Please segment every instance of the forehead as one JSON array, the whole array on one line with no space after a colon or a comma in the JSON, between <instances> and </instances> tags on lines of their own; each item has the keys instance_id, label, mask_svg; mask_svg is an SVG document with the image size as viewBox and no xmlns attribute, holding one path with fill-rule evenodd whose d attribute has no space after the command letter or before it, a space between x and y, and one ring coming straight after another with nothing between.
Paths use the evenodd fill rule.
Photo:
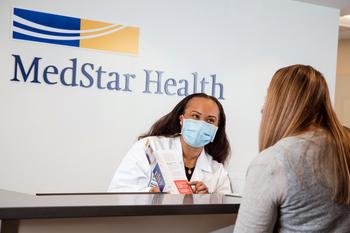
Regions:
<instances>
[{"instance_id":1,"label":"forehead","mask_svg":"<svg viewBox=\"0 0 350 233\"><path fill-rule=\"evenodd\" d=\"M209 115L217 116L218 117L220 112L219 109L218 105L212 100L208 98L197 97L193 97L187 104L185 109L186 113L188 111L197 111L204 114Z\"/></svg>"}]
</instances>

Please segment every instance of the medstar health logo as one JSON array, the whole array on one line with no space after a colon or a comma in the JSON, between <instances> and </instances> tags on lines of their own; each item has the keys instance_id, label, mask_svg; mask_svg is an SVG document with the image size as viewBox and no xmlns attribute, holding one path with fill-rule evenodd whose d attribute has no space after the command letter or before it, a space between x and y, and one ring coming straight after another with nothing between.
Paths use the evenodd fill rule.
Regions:
<instances>
[{"instance_id":1,"label":"medstar health logo","mask_svg":"<svg viewBox=\"0 0 350 233\"><path fill-rule=\"evenodd\" d=\"M139 28L114 24L91 20L65 16L17 8L13 8L13 28L12 35L13 39L25 40L60 45L94 49L133 54L134 55L138 54L139 45Z\"/></svg>"}]
</instances>

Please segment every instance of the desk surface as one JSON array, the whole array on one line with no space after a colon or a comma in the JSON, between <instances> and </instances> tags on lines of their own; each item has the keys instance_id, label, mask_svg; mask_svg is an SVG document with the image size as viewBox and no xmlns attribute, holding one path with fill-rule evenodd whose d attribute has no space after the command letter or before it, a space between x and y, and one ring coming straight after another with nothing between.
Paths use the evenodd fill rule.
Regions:
<instances>
[{"instance_id":1,"label":"desk surface","mask_svg":"<svg viewBox=\"0 0 350 233\"><path fill-rule=\"evenodd\" d=\"M4 190L0 190L0 219L25 219L48 218L64 218L87 217L133 216L162 215L179 215L202 214L228 214L237 213L238 211L241 198L237 197L232 197L216 194L179 195L165 194L115 194L115 193L99 195L100 194L86 195L59 195L37 196Z\"/></svg>"}]
</instances>

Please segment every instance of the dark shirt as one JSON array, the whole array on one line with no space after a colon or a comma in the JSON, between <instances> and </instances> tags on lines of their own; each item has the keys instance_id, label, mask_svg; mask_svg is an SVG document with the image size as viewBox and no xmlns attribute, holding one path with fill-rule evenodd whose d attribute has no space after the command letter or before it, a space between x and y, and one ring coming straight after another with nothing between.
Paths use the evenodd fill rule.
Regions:
<instances>
[{"instance_id":1,"label":"dark shirt","mask_svg":"<svg viewBox=\"0 0 350 233\"><path fill-rule=\"evenodd\" d=\"M188 181L190 181L195 168L196 167L191 168L191 169L186 167L185 165L185 170L186 176Z\"/></svg>"}]
</instances>

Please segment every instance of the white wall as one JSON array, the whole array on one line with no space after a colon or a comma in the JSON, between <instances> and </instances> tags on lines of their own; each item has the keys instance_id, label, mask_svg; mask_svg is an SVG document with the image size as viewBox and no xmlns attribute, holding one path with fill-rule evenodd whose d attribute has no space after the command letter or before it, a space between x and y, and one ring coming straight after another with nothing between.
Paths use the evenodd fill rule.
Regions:
<instances>
[{"instance_id":1,"label":"white wall","mask_svg":"<svg viewBox=\"0 0 350 233\"><path fill-rule=\"evenodd\" d=\"M277 68L296 63L311 64L326 75L332 95L334 95L337 41L338 10L287 0L220 0L214 1L192 0L167 1L155 0L144 1L126 0L72 1L64 0L54 3L47 1L14 1L2 0L0 4L0 36L1 40L0 55L1 62L0 77L1 108L0 123L0 188L32 193L41 192L73 192L106 190L112 176L121 159L138 136L149 128L154 121L172 109L181 97L141 93L144 87L144 69L162 70L167 78L191 79L191 72L197 72L202 76L217 75L217 79L224 84L224 100L221 101L227 113L228 134L233 152L229 169L235 191L241 191L247 166L257 153L257 142L261 108L269 81ZM122 54L15 40L11 39L11 14L13 6L22 8L87 19L137 26L141 29L139 55L133 56ZM19 54L28 64L34 56L42 57L42 64L63 67L70 64L69 59L78 58L80 64L88 62L103 66L107 70L123 73L136 73L132 93L55 86L10 81L14 73L14 60L11 54Z\"/></svg>"},{"instance_id":2,"label":"white wall","mask_svg":"<svg viewBox=\"0 0 350 233\"><path fill-rule=\"evenodd\" d=\"M335 108L338 116L342 123L348 127L350 127L350 69L350 39L345 40L340 40L338 46L337 69L335 100Z\"/></svg>"}]
</instances>

